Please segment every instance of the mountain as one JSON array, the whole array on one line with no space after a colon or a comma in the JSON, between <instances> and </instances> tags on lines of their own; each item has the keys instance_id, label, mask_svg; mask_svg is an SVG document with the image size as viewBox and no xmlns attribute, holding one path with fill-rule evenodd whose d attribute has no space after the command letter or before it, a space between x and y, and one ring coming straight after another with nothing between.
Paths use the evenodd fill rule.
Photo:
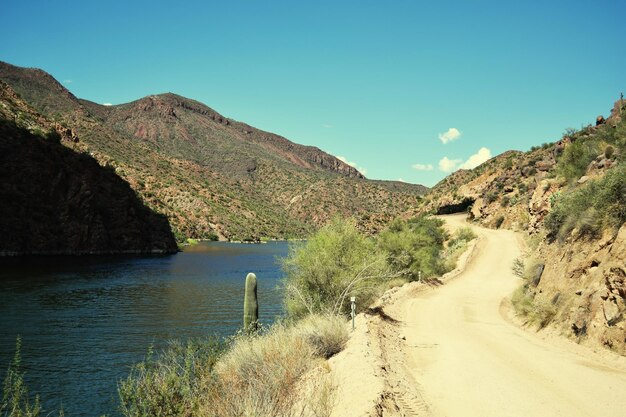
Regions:
<instances>
[{"instance_id":1,"label":"mountain","mask_svg":"<svg viewBox=\"0 0 626 417\"><path fill-rule=\"evenodd\" d=\"M621 98L613 107L609 117L598 116L595 125L589 125L578 131L569 128L558 141L531 148L528 152L510 151L495 157L473 170L455 172L437 184L425 198L420 208L421 212L467 212L470 219L487 227L514 229L524 234L527 249L524 255L524 266L517 265L517 272L525 278L524 285L513 295L512 300L518 312L529 325L553 328L579 342L602 346L626 355L626 104Z\"/></svg>"},{"instance_id":2,"label":"mountain","mask_svg":"<svg viewBox=\"0 0 626 417\"><path fill-rule=\"evenodd\" d=\"M201 103L171 93L149 96L130 103L113 106L105 106L77 98L43 70L16 67L6 63L0 63L0 79L10 85L26 101L43 114L71 131L76 148L91 155L103 166L109 167L130 184L139 197L154 210L167 216L178 239L203 238L242 240L268 238L304 237L336 215L353 216L362 230L374 232L382 228L388 221L418 205L427 187L390 181L369 181L356 169L315 147L299 145L279 136L227 118Z\"/></svg>"},{"instance_id":3,"label":"mountain","mask_svg":"<svg viewBox=\"0 0 626 417\"><path fill-rule=\"evenodd\" d=\"M0 81L0 195L0 228L2 235L0 242L0 255L57 254L148 253L172 253L178 248L166 218L145 207L128 185L111 170L101 167L93 158L61 143L74 144L71 132L43 117L21 100L6 83Z\"/></svg>"}]
</instances>

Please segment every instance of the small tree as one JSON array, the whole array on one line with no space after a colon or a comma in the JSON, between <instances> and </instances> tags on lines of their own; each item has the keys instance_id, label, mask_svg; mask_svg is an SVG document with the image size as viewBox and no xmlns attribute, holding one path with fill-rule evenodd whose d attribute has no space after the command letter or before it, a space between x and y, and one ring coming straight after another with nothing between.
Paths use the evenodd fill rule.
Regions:
<instances>
[{"instance_id":1,"label":"small tree","mask_svg":"<svg viewBox=\"0 0 626 417\"><path fill-rule=\"evenodd\" d=\"M379 286L383 281L402 275L390 268L383 253L376 250L373 240L359 233L352 221L338 219L334 219L330 224L322 228L305 243L291 246L288 256L283 260L286 311L290 317L298 318L311 313L349 314L350 306L347 301L351 295L359 298L358 308L367 307L378 293Z\"/></svg>"},{"instance_id":2,"label":"small tree","mask_svg":"<svg viewBox=\"0 0 626 417\"><path fill-rule=\"evenodd\" d=\"M441 260L440 253L447 235L441 226L443 222L438 219L423 217L419 217L408 221L403 221L399 219L394 220L387 229L380 234L378 241L378 247L385 255L388 263L393 270L403 273L411 280L418 280L420 270L423 278L439 275L445 271Z\"/></svg>"}]
</instances>

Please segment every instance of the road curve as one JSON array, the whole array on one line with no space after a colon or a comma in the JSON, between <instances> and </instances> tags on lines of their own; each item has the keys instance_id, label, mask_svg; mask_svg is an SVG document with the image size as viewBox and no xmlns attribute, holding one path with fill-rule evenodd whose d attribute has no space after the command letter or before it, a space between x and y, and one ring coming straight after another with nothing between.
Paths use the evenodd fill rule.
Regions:
<instances>
[{"instance_id":1,"label":"road curve","mask_svg":"<svg viewBox=\"0 0 626 417\"><path fill-rule=\"evenodd\" d=\"M531 331L520 328L505 319L501 312L501 303L521 282L511 272L512 262L520 253L516 235L511 231L474 228L480 239L473 259L462 274L434 291L427 292L404 303L402 320L404 324L406 369L420 385L421 396L428 405L429 414L436 416L488 417L533 416L562 416L573 417L626 416L626 372L622 369L598 362L586 357L567 343L555 344L547 342ZM446 220L452 223L461 221L457 216Z\"/></svg>"}]
</instances>

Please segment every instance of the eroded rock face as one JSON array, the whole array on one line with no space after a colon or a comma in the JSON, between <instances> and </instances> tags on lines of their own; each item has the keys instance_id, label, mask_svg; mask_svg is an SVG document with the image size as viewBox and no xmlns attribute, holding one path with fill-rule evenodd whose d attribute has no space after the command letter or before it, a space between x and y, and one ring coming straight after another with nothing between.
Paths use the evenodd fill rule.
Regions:
<instances>
[{"instance_id":1,"label":"eroded rock face","mask_svg":"<svg viewBox=\"0 0 626 417\"><path fill-rule=\"evenodd\" d=\"M557 317L553 325L560 326L569 331L571 336L586 343L599 343L622 354L626 354L626 224L615 234L608 234L598 241L590 242L579 241L564 245L555 244L543 246L540 251L542 257L546 262L546 268L537 288L547 297L559 293L564 294L559 301L561 312Z\"/></svg>"},{"instance_id":2,"label":"eroded rock face","mask_svg":"<svg viewBox=\"0 0 626 417\"><path fill-rule=\"evenodd\" d=\"M3 202L0 208L0 228L3 232L0 241L0 254L8 255L29 254L152 253L171 253L178 249L166 218L153 212L142 204L128 184L110 170L100 166L90 157L76 153L56 142L38 137L3 124L0 140L0 198Z\"/></svg>"},{"instance_id":3,"label":"eroded rock face","mask_svg":"<svg viewBox=\"0 0 626 417\"><path fill-rule=\"evenodd\" d=\"M112 169L102 167L92 157L64 146L64 138L76 143L77 138L73 130L48 121L20 100L6 84L0 84L0 209L0 255L49 254L142 253L171 253L178 249L167 219L146 207L126 182L116 175Z\"/></svg>"},{"instance_id":4,"label":"eroded rock face","mask_svg":"<svg viewBox=\"0 0 626 417\"><path fill-rule=\"evenodd\" d=\"M537 224L542 221L549 212L551 207L551 197L554 193L554 188L549 180L544 179L538 183L530 199L528 206L529 211L533 225Z\"/></svg>"}]
</instances>

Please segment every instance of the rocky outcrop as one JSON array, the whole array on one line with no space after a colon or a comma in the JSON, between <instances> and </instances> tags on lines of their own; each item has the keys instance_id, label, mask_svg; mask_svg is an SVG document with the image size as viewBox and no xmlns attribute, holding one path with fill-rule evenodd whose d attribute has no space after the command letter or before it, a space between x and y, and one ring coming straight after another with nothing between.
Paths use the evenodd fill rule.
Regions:
<instances>
[{"instance_id":1,"label":"rocky outcrop","mask_svg":"<svg viewBox=\"0 0 626 417\"><path fill-rule=\"evenodd\" d=\"M615 234L609 234L595 242L582 241L572 242L568 245L541 245L538 254L546 263L545 270L537 287L542 297L552 299L559 293L558 300L554 302L558 312L552 325L561 328L578 341L593 344L598 342L607 347L622 354L626 354L626 224Z\"/></svg>"},{"instance_id":2,"label":"rocky outcrop","mask_svg":"<svg viewBox=\"0 0 626 417\"><path fill-rule=\"evenodd\" d=\"M474 204L475 200L471 198L465 198L458 202L454 202L446 204L441 204L437 210L437 215L460 213L467 212L468 208Z\"/></svg>"},{"instance_id":3,"label":"rocky outcrop","mask_svg":"<svg viewBox=\"0 0 626 417\"><path fill-rule=\"evenodd\" d=\"M63 141L74 145L78 138L72 130L47 121L23 103L5 84L0 84L0 99L0 231L0 255L81 254L138 253L173 253L178 248L166 218L147 208L128 185L113 170L102 167L91 157L63 145Z\"/></svg>"}]
</instances>

